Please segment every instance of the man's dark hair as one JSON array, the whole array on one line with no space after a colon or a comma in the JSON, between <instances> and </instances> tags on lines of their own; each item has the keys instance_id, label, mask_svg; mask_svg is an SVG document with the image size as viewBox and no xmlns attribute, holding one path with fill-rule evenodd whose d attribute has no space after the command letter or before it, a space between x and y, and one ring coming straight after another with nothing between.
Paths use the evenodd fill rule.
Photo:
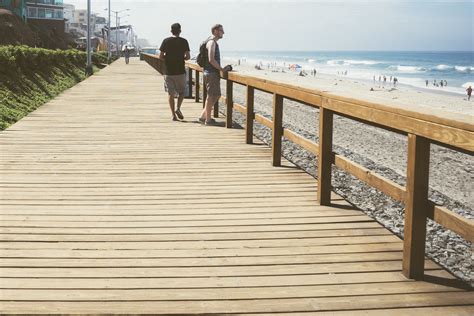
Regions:
<instances>
[{"instance_id":1,"label":"man's dark hair","mask_svg":"<svg viewBox=\"0 0 474 316\"><path fill-rule=\"evenodd\" d=\"M214 32L220 28L224 27L220 24L215 24L211 29L211 33L214 34Z\"/></svg>"},{"instance_id":2,"label":"man's dark hair","mask_svg":"<svg viewBox=\"0 0 474 316\"><path fill-rule=\"evenodd\" d=\"M181 32L181 25L179 23L175 23L171 25L171 31L173 35L179 35Z\"/></svg>"}]
</instances>

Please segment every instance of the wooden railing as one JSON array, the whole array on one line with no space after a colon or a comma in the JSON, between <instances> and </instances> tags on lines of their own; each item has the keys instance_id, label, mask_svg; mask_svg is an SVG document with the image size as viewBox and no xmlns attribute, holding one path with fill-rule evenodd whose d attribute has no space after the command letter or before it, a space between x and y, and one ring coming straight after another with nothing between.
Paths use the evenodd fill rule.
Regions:
<instances>
[{"instance_id":1,"label":"wooden railing","mask_svg":"<svg viewBox=\"0 0 474 316\"><path fill-rule=\"evenodd\" d=\"M424 274L425 241L426 237L426 219L429 218L461 236L470 242L474 242L474 222L428 200L428 189L430 144L435 144L471 155L474 153L474 125L470 122L466 122L353 99L291 85L230 72L220 74L226 81L226 96L222 98L226 106L226 128L232 128L232 111L237 110L246 117L245 134L246 143L250 144L253 140L253 122L256 121L272 129L272 165L280 167L282 136L318 156L318 199L321 205L331 205L331 169L333 164L394 199L405 203L405 217L403 263L403 274L409 278L420 280ZM397 184L332 151L333 133L333 118L335 114L407 136L408 140L408 159L406 187ZM303 137L283 127L282 120L284 98L299 102L312 107L319 108L319 144ZM254 93L255 89L273 94L273 121L254 112ZM188 71L188 84L191 92L194 84L196 102L200 102L199 91L201 87L199 79L202 68L192 63L187 63ZM246 86L246 106L233 102L233 83ZM154 55L147 55L144 59L158 71L162 70L161 61ZM218 104L214 110L214 115L218 116ZM205 101L205 90L203 96Z\"/></svg>"}]
</instances>

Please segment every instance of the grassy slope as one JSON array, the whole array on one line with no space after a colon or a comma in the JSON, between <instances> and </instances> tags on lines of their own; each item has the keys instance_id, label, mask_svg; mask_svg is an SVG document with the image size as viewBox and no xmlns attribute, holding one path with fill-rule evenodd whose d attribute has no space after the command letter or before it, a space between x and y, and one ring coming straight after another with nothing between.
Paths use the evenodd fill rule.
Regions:
<instances>
[{"instance_id":1,"label":"grassy slope","mask_svg":"<svg viewBox=\"0 0 474 316\"><path fill-rule=\"evenodd\" d=\"M49 57L47 50L41 57L40 62L29 61L38 57L30 55L30 48L22 48L28 52L24 53L7 67L0 68L0 130L4 130L9 126L22 118L65 90L73 86L85 78L84 71L84 63L82 59L82 52L70 52L70 56L53 56ZM102 58L96 56L95 60L97 64L104 61ZM13 55L19 55L18 50ZM0 59L6 57L0 54ZM53 62L47 62L50 58Z\"/></svg>"}]
</instances>

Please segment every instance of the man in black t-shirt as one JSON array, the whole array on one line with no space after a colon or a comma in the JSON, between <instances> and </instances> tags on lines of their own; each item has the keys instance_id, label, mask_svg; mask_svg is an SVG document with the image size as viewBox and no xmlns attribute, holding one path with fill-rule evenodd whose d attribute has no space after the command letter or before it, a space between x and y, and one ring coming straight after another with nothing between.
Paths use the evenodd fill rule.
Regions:
<instances>
[{"instance_id":1,"label":"man in black t-shirt","mask_svg":"<svg viewBox=\"0 0 474 316\"><path fill-rule=\"evenodd\" d=\"M180 109L184 98L185 82L185 65L184 61L190 59L190 52L189 45L186 39L180 37L181 27L179 23L175 23L171 25L171 32L174 36L164 39L160 47L160 59L164 60L166 68L165 81L165 89L169 95L169 103L172 114L172 120L177 122L178 119L185 119ZM177 109L175 112L175 104L174 99L178 95Z\"/></svg>"}]
</instances>

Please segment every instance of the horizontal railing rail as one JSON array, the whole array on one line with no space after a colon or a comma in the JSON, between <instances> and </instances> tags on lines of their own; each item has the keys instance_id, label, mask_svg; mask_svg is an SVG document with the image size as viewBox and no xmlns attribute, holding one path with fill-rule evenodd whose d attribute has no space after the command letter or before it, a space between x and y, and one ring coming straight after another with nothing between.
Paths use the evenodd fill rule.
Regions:
<instances>
[{"instance_id":1,"label":"horizontal railing rail","mask_svg":"<svg viewBox=\"0 0 474 316\"><path fill-rule=\"evenodd\" d=\"M232 72L220 74L226 81L226 95L220 99L226 104L226 128L232 128L232 110L240 111L246 118L245 135L246 143L251 144L253 140L253 121L272 129L272 166L281 166L282 136L318 156L318 200L321 205L330 205L331 183L331 170L333 165L345 171L396 200L405 203L405 218L403 264L403 275L413 279L422 279L424 274L424 265L426 230L426 219L429 218L461 236L470 242L474 242L474 221L463 217L443 207L436 205L428 199L428 189L430 144L436 144L470 155L474 154L474 124L468 120L456 119L427 114L409 110L340 96L328 93ZM408 136L408 161L406 187L402 186L332 151L333 133L333 115L338 115L380 128ZM283 127L283 99L289 99L319 109L319 144ZM272 120L254 112L254 89L273 94L273 111ZM201 86L199 77L204 69L193 63L187 61L188 73L188 83L190 91L195 87L195 100L199 103ZM246 86L246 105L233 103L233 83ZM146 55L145 60L163 74L163 63L154 55ZM218 103L214 110L214 115L218 116ZM206 98L205 88L202 96ZM195 74L193 81L193 70Z\"/></svg>"}]
</instances>

